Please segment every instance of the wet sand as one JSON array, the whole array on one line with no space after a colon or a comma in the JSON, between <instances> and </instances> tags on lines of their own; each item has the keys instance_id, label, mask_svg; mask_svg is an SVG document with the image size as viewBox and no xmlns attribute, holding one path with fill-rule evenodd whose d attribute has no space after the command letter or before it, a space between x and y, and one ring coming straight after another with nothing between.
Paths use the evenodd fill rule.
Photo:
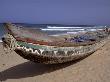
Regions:
<instances>
[{"instance_id":1,"label":"wet sand","mask_svg":"<svg viewBox=\"0 0 110 82\"><path fill-rule=\"evenodd\" d=\"M110 42L108 42L105 46L101 48L97 51L91 55L84 59L77 61L75 61L63 64L52 65L38 64L38 63L36 64L32 62L28 61L25 59L24 59L15 53L14 51L9 53L5 53L1 44L0 45L0 81L3 82L109 82L110 80Z\"/></svg>"}]
</instances>

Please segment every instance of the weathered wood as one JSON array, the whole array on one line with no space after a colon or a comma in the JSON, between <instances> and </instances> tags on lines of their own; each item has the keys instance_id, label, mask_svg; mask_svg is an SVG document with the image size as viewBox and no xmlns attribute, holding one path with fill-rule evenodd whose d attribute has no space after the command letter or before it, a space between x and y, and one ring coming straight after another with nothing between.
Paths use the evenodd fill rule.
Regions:
<instances>
[{"instance_id":1,"label":"weathered wood","mask_svg":"<svg viewBox=\"0 0 110 82\"><path fill-rule=\"evenodd\" d=\"M8 24L7 22L6 27L9 32L9 33L4 36L5 40L4 41L5 44L8 44L9 48L9 49L13 50L17 53L24 58L25 58L32 61L41 63L50 64L58 63L62 63L74 60L79 59L83 57L87 56L91 54L97 50L105 44L109 39L109 34L105 32L107 31L101 31L105 33L100 36L104 36L103 38L98 37L97 41L93 42L92 44L86 43L85 44L80 42L81 43L72 43L70 44L73 46L68 46L68 44L65 44L65 46L51 45L49 45L49 43L56 42L55 38L56 39L58 37L51 37L46 34L46 35L41 32L40 32L40 36L39 33L38 36L37 33L39 32L31 30L32 31L25 29L27 28L16 27L16 25ZM34 43L37 41L35 40L43 40L44 42L48 42L48 44L41 44L37 42L38 43ZM31 41L33 38L31 35L37 35L37 36L38 37L33 40ZM30 41L28 41L24 38L29 38L31 40ZM60 41L65 42L61 39L57 40L58 41ZM23 40L18 40L17 37L18 37ZM21 32L24 32L24 34L21 34ZM76 44L74 45L71 44ZM94 33L96 33L95 31ZM32 41L33 41L34 41L33 43ZM46 36L43 36L44 35ZM77 44L77 47L76 45Z\"/></svg>"}]
</instances>

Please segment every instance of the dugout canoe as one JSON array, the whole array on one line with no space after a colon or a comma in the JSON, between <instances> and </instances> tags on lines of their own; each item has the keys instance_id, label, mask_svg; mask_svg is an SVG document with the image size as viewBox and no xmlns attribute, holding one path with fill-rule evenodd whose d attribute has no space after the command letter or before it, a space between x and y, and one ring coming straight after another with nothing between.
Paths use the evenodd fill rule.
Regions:
<instances>
[{"instance_id":1,"label":"dugout canoe","mask_svg":"<svg viewBox=\"0 0 110 82\"><path fill-rule=\"evenodd\" d=\"M4 23L4 28L5 26L6 33L3 38L2 37L4 47L10 49L10 50L14 50L16 53L24 58L34 62L40 63L51 64L62 63L71 61L79 59L87 56L93 53L100 48L106 43L107 43L109 37L110 31L108 28L103 28L102 30L98 30L90 32L87 32L79 34L71 34L71 37L70 34L56 36L52 36L46 33L40 29L30 28L25 27L18 25L10 23ZM90 37L88 38L84 39L88 36ZM83 38L80 37L84 36L83 37Z\"/></svg>"}]
</instances>

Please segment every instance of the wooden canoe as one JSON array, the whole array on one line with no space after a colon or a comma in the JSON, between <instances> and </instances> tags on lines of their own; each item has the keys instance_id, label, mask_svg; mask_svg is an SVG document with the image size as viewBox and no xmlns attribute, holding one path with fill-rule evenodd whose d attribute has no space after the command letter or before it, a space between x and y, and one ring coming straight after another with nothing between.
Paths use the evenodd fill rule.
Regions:
<instances>
[{"instance_id":1,"label":"wooden canoe","mask_svg":"<svg viewBox=\"0 0 110 82\"><path fill-rule=\"evenodd\" d=\"M105 44L109 39L110 30L106 28L103 29L99 31L90 32L86 32L83 36L87 35L94 36L95 36L95 38L91 40L92 39L86 40L88 41L83 41L79 42L71 41L71 39L69 39L74 37L70 37L68 38L67 36L63 38L61 37L62 38L55 36L51 36L47 34L46 33L41 31L40 29L36 29L28 28L21 26L9 23L5 23L4 26L6 30L7 33L4 36L2 40L3 40L3 44L8 45L8 47L12 50L13 50L18 54L24 58L34 62L49 64L51 64L62 63L71 61L79 59L87 56L91 54L97 50ZM81 35L76 36L78 37L82 36L82 33Z\"/></svg>"}]
</instances>

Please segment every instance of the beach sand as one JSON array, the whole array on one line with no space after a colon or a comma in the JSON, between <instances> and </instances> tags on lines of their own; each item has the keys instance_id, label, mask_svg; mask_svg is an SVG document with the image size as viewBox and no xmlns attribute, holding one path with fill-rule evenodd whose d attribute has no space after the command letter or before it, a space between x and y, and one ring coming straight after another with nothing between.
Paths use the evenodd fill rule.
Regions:
<instances>
[{"instance_id":1,"label":"beach sand","mask_svg":"<svg viewBox=\"0 0 110 82\"><path fill-rule=\"evenodd\" d=\"M108 42L108 43L104 45L105 46L101 48L97 51L91 55L87 57L84 59L67 63L63 64L52 65L38 64L38 63L36 64L32 62L28 61L25 59L24 59L15 53L14 51L9 53L5 53L1 44L0 45L0 81L3 82L110 82L110 42Z\"/></svg>"}]
</instances>

